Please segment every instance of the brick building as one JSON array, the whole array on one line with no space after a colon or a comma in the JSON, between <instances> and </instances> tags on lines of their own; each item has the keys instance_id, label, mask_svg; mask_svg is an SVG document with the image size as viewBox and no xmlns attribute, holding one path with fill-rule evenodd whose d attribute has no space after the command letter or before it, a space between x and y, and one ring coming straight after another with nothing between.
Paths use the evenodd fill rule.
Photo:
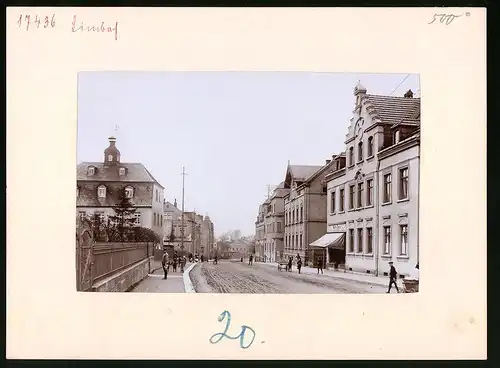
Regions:
<instances>
[{"instance_id":1,"label":"brick building","mask_svg":"<svg viewBox=\"0 0 500 368\"><path fill-rule=\"evenodd\" d=\"M163 238L163 206L164 188L152 175L142 163L129 163L121 162L120 152L116 146L116 141L115 137L109 137L109 145L104 151L104 162L83 162L77 165L76 209L80 216L98 213L105 222L109 215L114 215L113 207L119 204L122 194L125 194L136 209L136 225L151 229Z\"/></svg>"}]
</instances>

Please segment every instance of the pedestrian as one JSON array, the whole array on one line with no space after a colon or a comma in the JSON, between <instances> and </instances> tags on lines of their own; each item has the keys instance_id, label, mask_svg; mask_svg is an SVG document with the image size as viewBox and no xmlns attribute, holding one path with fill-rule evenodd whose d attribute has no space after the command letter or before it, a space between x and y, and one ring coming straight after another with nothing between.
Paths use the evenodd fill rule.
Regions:
<instances>
[{"instance_id":1,"label":"pedestrian","mask_svg":"<svg viewBox=\"0 0 500 368\"><path fill-rule=\"evenodd\" d=\"M184 256L183 255L180 259L180 272L184 272L184 268L186 263L186 257Z\"/></svg>"},{"instance_id":2,"label":"pedestrian","mask_svg":"<svg viewBox=\"0 0 500 368\"><path fill-rule=\"evenodd\" d=\"M292 256L289 256L288 263L288 272L292 272L292 266L293 260Z\"/></svg>"},{"instance_id":3,"label":"pedestrian","mask_svg":"<svg viewBox=\"0 0 500 368\"><path fill-rule=\"evenodd\" d=\"M391 288L394 283L394 285L397 291L398 294L399 292L399 291L396 280L397 280L397 272L394 266L392 261L390 262L389 263L390 267L389 278L390 276L389 287L387 293L390 293Z\"/></svg>"},{"instance_id":4,"label":"pedestrian","mask_svg":"<svg viewBox=\"0 0 500 368\"><path fill-rule=\"evenodd\" d=\"M323 274L323 260L321 256L320 256L317 261L317 273L319 274L321 270L321 274Z\"/></svg>"},{"instance_id":5,"label":"pedestrian","mask_svg":"<svg viewBox=\"0 0 500 368\"><path fill-rule=\"evenodd\" d=\"M302 262L301 258L299 254L297 254L297 265L298 273L300 274L301 272Z\"/></svg>"},{"instance_id":6,"label":"pedestrian","mask_svg":"<svg viewBox=\"0 0 500 368\"><path fill-rule=\"evenodd\" d=\"M169 258L167 251L165 249L162 259L162 265L164 272L164 278L162 279L167 279L168 274L168 270Z\"/></svg>"},{"instance_id":7,"label":"pedestrian","mask_svg":"<svg viewBox=\"0 0 500 368\"><path fill-rule=\"evenodd\" d=\"M177 272L177 268L178 260L177 254L174 254L173 259L172 265L173 271L173 272Z\"/></svg>"},{"instance_id":8,"label":"pedestrian","mask_svg":"<svg viewBox=\"0 0 500 368\"><path fill-rule=\"evenodd\" d=\"M249 263L247 264L252 265L253 261L253 257L251 254L249 257Z\"/></svg>"}]
</instances>

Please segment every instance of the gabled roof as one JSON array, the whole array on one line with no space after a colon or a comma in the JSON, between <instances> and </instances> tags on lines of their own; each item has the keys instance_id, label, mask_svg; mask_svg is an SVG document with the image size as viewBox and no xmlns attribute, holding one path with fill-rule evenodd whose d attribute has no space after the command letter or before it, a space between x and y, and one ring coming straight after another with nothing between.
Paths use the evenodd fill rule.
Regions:
<instances>
[{"instance_id":1,"label":"gabled roof","mask_svg":"<svg viewBox=\"0 0 500 368\"><path fill-rule=\"evenodd\" d=\"M295 181L304 181L313 174L322 168L322 166L312 165L289 165L288 170L292 176Z\"/></svg>"},{"instance_id":2,"label":"gabled roof","mask_svg":"<svg viewBox=\"0 0 500 368\"><path fill-rule=\"evenodd\" d=\"M77 165L77 181L122 182L148 182L157 184L163 189L164 187L160 184L158 182L146 168L142 163L119 163L115 165L106 165L101 162L83 162ZM89 166L96 168L95 174L91 176L87 175ZM120 166L121 167L126 169L126 175L120 176L119 171Z\"/></svg>"},{"instance_id":3,"label":"gabled roof","mask_svg":"<svg viewBox=\"0 0 500 368\"><path fill-rule=\"evenodd\" d=\"M164 202L163 207L164 212L171 212L177 215L177 214L180 215L182 214L182 211L176 207L171 203L169 201L165 201L167 202Z\"/></svg>"},{"instance_id":4,"label":"gabled roof","mask_svg":"<svg viewBox=\"0 0 500 368\"><path fill-rule=\"evenodd\" d=\"M420 114L420 98L410 98L391 96L387 96L366 94L363 98L364 103L367 105L367 111L373 116L379 119L382 123L391 124L398 123L405 119L416 119Z\"/></svg>"}]
</instances>

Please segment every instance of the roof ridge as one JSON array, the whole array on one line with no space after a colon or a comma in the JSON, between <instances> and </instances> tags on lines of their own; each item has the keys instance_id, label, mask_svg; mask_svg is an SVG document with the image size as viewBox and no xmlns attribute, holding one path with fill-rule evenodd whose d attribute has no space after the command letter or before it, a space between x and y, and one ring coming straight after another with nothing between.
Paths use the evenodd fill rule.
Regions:
<instances>
[{"instance_id":1,"label":"roof ridge","mask_svg":"<svg viewBox=\"0 0 500 368\"><path fill-rule=\"evenodd\" d=\"M366 94L365 96L383 97L387 98L402 99L412 101L416 100L420 100L422 98L418 97L414 97L410 98L402 96L392 96L388 95L372 94Z\"/></svg>"}]
</instances>

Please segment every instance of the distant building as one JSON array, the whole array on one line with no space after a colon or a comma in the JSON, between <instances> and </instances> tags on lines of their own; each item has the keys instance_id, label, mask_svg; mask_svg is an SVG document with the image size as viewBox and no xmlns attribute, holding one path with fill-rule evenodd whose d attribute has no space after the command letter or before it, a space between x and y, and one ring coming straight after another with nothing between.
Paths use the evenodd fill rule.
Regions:
<instances>
[{"instance_id":1,"label":"distant building","mask_svg":"<svg viewBox=\"0 0 500 368\"><path fill-rule=\"evenodd\" d=\"M264 249L266 237L265 226L264 217L265 219L265 205L261 204L258 211L257 218L255 222L255 255L256 261L264 261Z\"/></svg>"},{"instance_id":2,"label":"distant building","mask_svg":"<svg viewBox=\"0 0 500 368\"><path fill-rule=\"evenodd\" d=\"M104 162L83 162L77 165L76 209L80 216L88 215L96 213L100 215L103 220L107 221L108 216L115 214L113 208L120 203L122 195L126 195L136 209L135 216L135 225L154 230L162 239L163 235L163 204L164 188L152 175L142 163L129 163L121 162L120 152L116 146L116 137L109 137L109 145L104 151Z\"/></svg>"},{"instance_id":3,"label":"distant building","mask_svg":"<svg viewBox=\"0 0 500 368\"><path fill-rule=\"evenodd\" d=\"M328 194L328 234L319 242L324 248L327 261L345 265L347 269L364 273L387 274L389 267L387 262L392 261L400 275L410 275L418 261L419 241L419 206L420 144L420 98L414 98L410 89L403 97L370 95L364 87L359 84L354 88L355 107L345 142L346 146L347 166L328 174L327 178Z\"/></svg>"}]
</instances>

